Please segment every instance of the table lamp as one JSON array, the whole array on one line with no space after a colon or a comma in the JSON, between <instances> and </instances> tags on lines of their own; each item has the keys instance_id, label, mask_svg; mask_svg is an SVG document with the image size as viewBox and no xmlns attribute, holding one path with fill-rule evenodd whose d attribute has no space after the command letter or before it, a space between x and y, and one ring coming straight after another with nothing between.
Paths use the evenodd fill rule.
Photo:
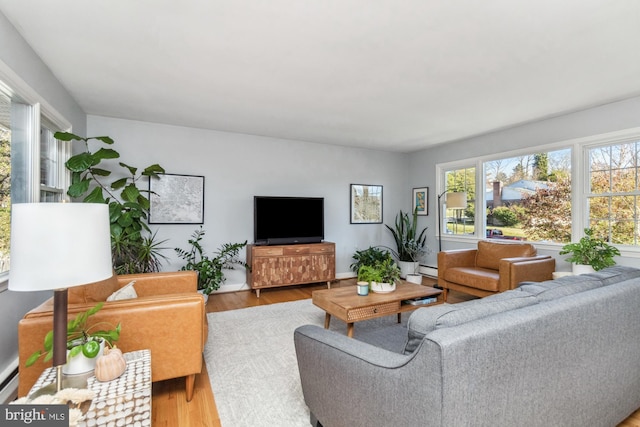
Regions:
<instances>
[{"instance_id":1,"label":"table lamp","mask_svg":"<svg viewBox=\"0 0 640 427\"><path fill-rule=\"evenodd\" d=\"M467 205L467 192L448 192L446 190L438 196L438 214L441 215L441 205L440 201L442 196L446 194L446 203L447 209L466 209ZM438 218L439 232L439 251L442 251L442 218L440 217Z\"/></svg>"},{"instance_id":2,"label":"table lamp","mask_svg":"<svg viewBox=\"0 0 640 427\"><path fill-rule=\"evenodd\" d=\"M53 327L53 356L52 363L56 371L56 380L54 393L62 389L62 366L66 363L67 317L67 288L104 280L113 276L110 239L110 224L108 210L108 205L88 203L26 203L12 205L10 260L10 265L8 289L12 291L28 292L50 290L54 290Z\"/></svg>"}]
</instances>

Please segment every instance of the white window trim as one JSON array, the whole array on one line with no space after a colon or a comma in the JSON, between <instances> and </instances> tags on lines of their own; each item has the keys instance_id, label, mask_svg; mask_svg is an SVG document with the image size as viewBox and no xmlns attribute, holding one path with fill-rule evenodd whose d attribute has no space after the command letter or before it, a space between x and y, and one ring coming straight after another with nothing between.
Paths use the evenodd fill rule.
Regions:
<instances>
[{"instance_id":1,"label":"white window trim","mask_svg":"<svg viewBox=\"0 0 640 427\"><path fill-rule=\"evenodd\" d=\"M30 123L30 131L33 135L29 149L30 153L31 165L29 180L29 201L39 201L40 195L40 126L40 118L43 116L58 128L65 131L72 131L72 124L32 88L4 62L0 59L0 89L13 96L18 96L33 108ZM8 289L8 272L0 273L0 294ZM67 171L63 177L62 188L67 188L70 182L70 175ZM63 154L71 154L70 142L63 142Z\"/></svg>"},{"instance_id":2,"label":"white window trim","mask_svg":"<svg viewBox=\"0 0 640 427\"><path fill-rule=\"evenodd\" d=\"M622 130L545 144L536 147L534 151L551 151L566 148L572 148L572 163L571 168L572 190L572 200L579 202L572 205L572 241L578 240L583 234L583 230L588 222L588 212L586 212L586 194L588 190L588 149L595 147L640 140L640 127L636 127ZM476 200L475 223L483 225L476 228L474 235L460 235L452 236L445 233L436 237L445 241L470 243L484 240L486 226L482 208L478 210L477 206L486 206L486 198L484 192L484 163L489 161L533 153L530 147L448 162L436 164L436 182L437 194L444 192L444 175L445 171L476 166L476 195L481 195L482 201ZM640 258L640 247L626 246L618 246L623 257ZM559 250L564 244L535 242L537 248ZM441 212L437 212L436 220L441 222ZM477 175L481 171L482 176Z\"/></svg>"}]
</instances>

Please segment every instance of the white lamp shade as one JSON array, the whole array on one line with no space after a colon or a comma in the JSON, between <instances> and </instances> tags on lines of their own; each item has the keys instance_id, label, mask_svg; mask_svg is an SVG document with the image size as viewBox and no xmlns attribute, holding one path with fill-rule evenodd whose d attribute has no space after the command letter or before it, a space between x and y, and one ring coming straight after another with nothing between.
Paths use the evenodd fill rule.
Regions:
<instances>
[{"instance_id":1,"label":"white lamp shade","mask_svg":"<svg viewBox=\"0 0 640 427\"><path fill-rule=\"evenodd\" d=\"M36 291L69 288L106 279L113 276L110 239L110 224L108 210L108 205L88 203L26 203L12 205L11 231L10 266L8 288L13 291Z\"/></svg>"},{"instance_id":2,"label":"white lamp shade","mask_svg":"<svg viewBox=\"0 0 640 427\"><path fill-rule=\"evenodd\" d=\"M452 193L447 193L446 204L447 209L465 209L467 206L467 192L450 192Z\"/></svg>"}]
</instances>

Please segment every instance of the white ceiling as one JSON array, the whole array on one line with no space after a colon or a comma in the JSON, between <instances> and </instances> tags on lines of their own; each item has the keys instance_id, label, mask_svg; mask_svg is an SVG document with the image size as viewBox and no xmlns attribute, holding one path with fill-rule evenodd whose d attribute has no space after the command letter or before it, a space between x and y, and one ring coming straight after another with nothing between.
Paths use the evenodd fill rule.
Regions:
<instances>
[{"instance_id":1,"label":"white ceiling","mask_svg":"<svg viewBox=\"0 0 640 427\"><path fill-rule=\"evenodd\" d=\"M406 152L556 115L640 95L640 0L133 0L131 0L0 0L0 10L14 25L88 114L333 144Z\"/></svg>"}]
</instances>

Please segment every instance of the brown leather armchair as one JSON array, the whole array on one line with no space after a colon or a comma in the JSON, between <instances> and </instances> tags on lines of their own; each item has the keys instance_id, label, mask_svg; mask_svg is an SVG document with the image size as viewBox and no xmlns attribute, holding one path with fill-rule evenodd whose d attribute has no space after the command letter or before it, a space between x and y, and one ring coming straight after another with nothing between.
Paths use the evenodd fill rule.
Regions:
<instances>
[{"instance_id":1,"label":"brown leather armchair","mask_svg":"<svg viewBox=\"0 0 640 427\"><path fill-rule=\"evenodd\" d=\"M555 259L549 256L537 255L537 249L530 243L507 243L487 241L478 241L478 249L469 249L442 251L438 253L438 285L443 288L445 302L450 289L477 296L483 297L516 288L522 281L542 281L552 279L552 274L555 268Z\"/></svg>"},{"instance_id":2,"label":"brown leather armchair","mask_svg":"<svg viewBox=\"0 0 640 427\"><path fill-rule=\"evenodd\" d=\"M195 377L202 369L202 354L208 333L204 299L197 291L197 273L193 271L171 272L114 276L104 281L72 288L68 292L68 315L70 319L94 306L120 288L135 280L134 289L139 297L132 299L105 302L101 310L91 317L91 323L107 322L113 325L121 323L121 337L115 344L124 352L146 349L151 349L152 382L181 377L186 377L186 388L187 402L193 397ZM27 394L44 369L51 366L51 362L43 363L41 358L29 368L24 366L26 360L33 352L42 348L44 336L52 329L53 302L51 298L27 313L18 325L19 356L19 396Z\"/></svg>"}]
</instances>

